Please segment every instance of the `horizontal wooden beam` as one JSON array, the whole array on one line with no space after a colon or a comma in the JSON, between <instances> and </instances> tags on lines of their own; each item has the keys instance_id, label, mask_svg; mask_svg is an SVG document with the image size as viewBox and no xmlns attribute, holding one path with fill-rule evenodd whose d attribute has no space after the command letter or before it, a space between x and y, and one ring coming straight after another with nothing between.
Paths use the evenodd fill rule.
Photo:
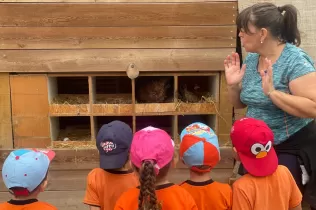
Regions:
<instances>
[{"instance_id":1,"label":"horizontal wooden beam","mask_svg":"<svg viewBox=\"0 0 316 210\"><path fill-rule=\"evenodd\" d=\"M69 26L74 27L95 27L118 26L169 26L176 25L180 26L193 25L228 25L235 24L235 20L237 13L237 2L197 2L193 3L128 3L124 4L112 3L88 4L76 3L53 3L49 4L45 3L25 3L21 4L13 3L0 3L0 26L4 26L19 27L23 26L34 27L49 27L54 26L65 27Z\"/></svg>"},{"instance_id":2,"label":"horizontal wooden beam","mask_svg":"<svg viewBox=\"0 0 316 210\"><path fill-rule=\"evenodd\" d=\"M223 48L219 49L104 49L70 50L0 50L0 72L56 72L60 73L71 72L125 72L130 63L134 63L137 67L139 71L157 71L161 72L168 71L220 71L224 70L223 61L226 56L236 49L233 48Z\"/></svg>"},{"instance_id":3,"label":"horizontal wooden beam","mask_svg":"<svg viewBox=\"0 0 316 210\"><path fill-rule=\"evenodd\" d=\"M91 76L95 77L104 76L108 77L115 76L127 76L126 73L127 72L106 72L102 73L98 72L100 73L53 73L47 74L49 78L50 77L86 77ZM162 72L142 72L138 75L141 76L155 76L159 77L164 76L197 76L197 75L196 71L192 72L171 72L166 71ZM198 76L216 76L217 74L217 72L210 72L204 71L198 73Z\"/></svg>"},{"instance_id":4,"label":"horizontal wooden beam","mask_svg":"<svg viewBox=\"0 0 316 210\"><path fill-rule=\"evenodd\" d=\"M159 26L155 27L151 26L147 27L0 27L0 49L76 49L99 48L228 48L236 47L236 25L229 26Z\"/></svg>"},{"instance_id":5,"label":"horizontal wooden beam","mask_svg":"<svg viewBox=\"0 0 316 210\"><path fill-rule=\"evenodd\" d=\"M52 191L58 192L63 191L80 191L86 189L86 183L88 174L92 170L71 170L63 171L49 170L49 176L47 188L45 189L45 193L41 194L40 196L46 195L47 192ZM188 179L190 171L187 169L174 169L172 168L168 176L169 181L176 183L180 183L187 179ZM232 169L216 169L211 171L212 179L222 182L227 182L232 173ZM8 200L10 195L7 191L9 191L6 189L2 179L0 179L0 192L6 192L8 195ZM55 195L52 200L56 203L57 199L59 203L60 202ZM83 195L78 202L78 204L82 204ZM74 208L68 206L69 210L74 210ZM1 193L0 198L3 202L6 199L1 199ZM65 197L60 197L60 199L65 199ZM87 208L78 208L79 210ZM76 197L70 197L73 199ZM68 195L64 195L67 197Z\"/></svg>"},{"instance_id":6,"label":"horizontal wooden beam","mask_svg":"<svg viewBox=\"0 0 316 210\"><path fill-rule=\"evenodd\" d=\"M76 3L96 3L100 2L115 3L168 3L177 2L181 3L186 2L186 3L203 2L237 2L237 0L1 0L1 2L8 2L25 3L29 3L33 2L40 3L46 2L45 3L54 2L58 2L69 3L67 2Z\"/></svg>"},{"instance_id":7,"label":"horizontal wooden beam","mask_svg":"<svg viewBox=\"0 0 316 210\"><path fill-rule=\"evenodd\" d=\"M56 156L52 162L49 170L75 170L92 169L99 166L99 154L97 149L54 149ZM227 147L220 147L221 155L221 159L220 163L215 167L220 169L229 168L233 169L233 159L232 152L231 148ZM0 149L0 168L2 168L2 164L6 158L12 150ZM185 168L181 162L182 161L178 161L177 168Z\"/></svg>"}]
</instances>

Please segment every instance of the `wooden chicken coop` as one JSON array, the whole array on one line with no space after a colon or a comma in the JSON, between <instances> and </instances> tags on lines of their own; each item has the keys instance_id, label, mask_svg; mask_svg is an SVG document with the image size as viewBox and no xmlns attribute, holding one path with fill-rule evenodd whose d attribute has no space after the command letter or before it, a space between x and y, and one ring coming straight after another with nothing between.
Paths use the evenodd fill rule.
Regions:
<instances>
[{"instance_id":1,"label":"wooden chicken coop","mask_svg":"<svg viewBox=\"0 0 316 210\"><path fill-rule=\"evenodd\" d=\"M230 155L230 145L229 134L233 116L233 109L227 100L223 61L227 55L236 50L236 29L235 20L237 13L237 0L231 0L77 0L37 0L2 0L0 6L0 134L1 159L5 157L12 148L29 147L54 148L57 153L52 169L88 169L98 166L98 153L95 147L95 139L100 126L113 120L122 120L130 125L134 132L148 125L164 128L179 145L179 134L184 127L192 122L199 121L210 125L218 135L222 151L222 163L220 167L232 167L233 163ZM134 79L130 79L127 75L128 71L139 75Z\"/></svg>"}]
</instances>

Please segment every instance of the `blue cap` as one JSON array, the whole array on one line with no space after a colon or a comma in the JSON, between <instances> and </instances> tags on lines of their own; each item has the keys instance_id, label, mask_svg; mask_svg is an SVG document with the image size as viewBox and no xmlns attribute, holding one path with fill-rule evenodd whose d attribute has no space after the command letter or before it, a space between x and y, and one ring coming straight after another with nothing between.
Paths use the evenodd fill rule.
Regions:
<instances>
[{"instance_id":1,"label":"blue cap","mask_svg":"<svg viewBox=\"0 0 316 210\"><path fill-rule=\"evenodd\" d=\"M52 150L21 149L17 149L19 150L12 151L9 155L4 162L2 170L2 174L3 180L5 184L8 189L16 187L24 188L30 193L32 192L39 186L46 176L49 167L50 161L54 158L55 154ZM16 193L13 191L14 195Z\"/></svg>"},{"instance_id":2,"label":"blue cap","mask_svg":"<svg viewBox=\"0 0 316 210\"><path fill-rule=\"evenodd\" d=\"M96 140L96 145L99 151L100 157L100 167L104 169L115 169L122 168L127 161L130 148L133 136L133 132L129 125L121 121L116 120L106 124L104 124L99 131Z\"/></svg>"},{"instance_id":3,"label":"blue cap","mask_svg":"<svg viewBox=\"0 0 316 210\"><path fill-rule=\"evenodd\" d=\"M213 130L208 126L200 122L196 122L189 125L183 129L180 135L180 157L186 165L190 167L206 165L212 168L217 164L220 159L220 153L218 140L217 136ZM196 169L197 171L200 169Z\"/></svg>"}]
</instances>

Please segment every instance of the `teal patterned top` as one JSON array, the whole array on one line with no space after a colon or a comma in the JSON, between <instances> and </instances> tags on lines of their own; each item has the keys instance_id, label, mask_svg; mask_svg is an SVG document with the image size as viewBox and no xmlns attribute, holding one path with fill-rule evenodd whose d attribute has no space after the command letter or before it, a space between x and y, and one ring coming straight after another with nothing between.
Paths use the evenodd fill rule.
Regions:
<instances>
[{"instance_id":1,"label":"teal patterned top","mask_svg":"<svg viewBox=\"0 0 316 210\"><path fill-rule=\"evenodd\" d=\"M280 144L313 120L314 119L299 118L286 113L273 104L269 97L265 96L263 92L261 78L257 68L259 57L258 53L249 53L244 62L247 66L245 74L242 83L242 88L240 98L243 103L248 106L246 116L260 119L266 122L273 131L275 136L275 144ZM310 57L301 49L291 44L287 43L279 58L273 66L273 77L275 89L284 92L291 94L289 88L289 82L299 77L315 71L314 64L311 57Z\"/></svg>"}]
</instances>

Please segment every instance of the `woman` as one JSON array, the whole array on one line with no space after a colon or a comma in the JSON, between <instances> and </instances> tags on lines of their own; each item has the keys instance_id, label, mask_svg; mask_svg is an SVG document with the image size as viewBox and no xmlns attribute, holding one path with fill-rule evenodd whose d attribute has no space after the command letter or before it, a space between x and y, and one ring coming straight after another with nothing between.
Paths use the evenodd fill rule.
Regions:
<instances>
[{"instance_id":1,"label":"woman","mask_svg":"<svg viewBox=\"0 0 316 210\"><path fill-rule=\"evenodd\" d=\"M275 133L275 147L278 153L279 163L288 167L309 204L316 210L316 180L315 176L316 164L316 126L315 120L316 116L316 74L313 60L299 47L301 40L297 25L297 10L292 4L278 7L270 3L259 3L247 8L240 13L237 19L237 26L240 31L239 35L242 44L248 54L241 69L238 53L234 53L226 58L224 62L226 78L228 86L229 98L235 108L247 108L247 116L264 120ZM302 164L306 168L310 177L306 185L305 176L302 181Z\"/></svg>"}]
</instances>

